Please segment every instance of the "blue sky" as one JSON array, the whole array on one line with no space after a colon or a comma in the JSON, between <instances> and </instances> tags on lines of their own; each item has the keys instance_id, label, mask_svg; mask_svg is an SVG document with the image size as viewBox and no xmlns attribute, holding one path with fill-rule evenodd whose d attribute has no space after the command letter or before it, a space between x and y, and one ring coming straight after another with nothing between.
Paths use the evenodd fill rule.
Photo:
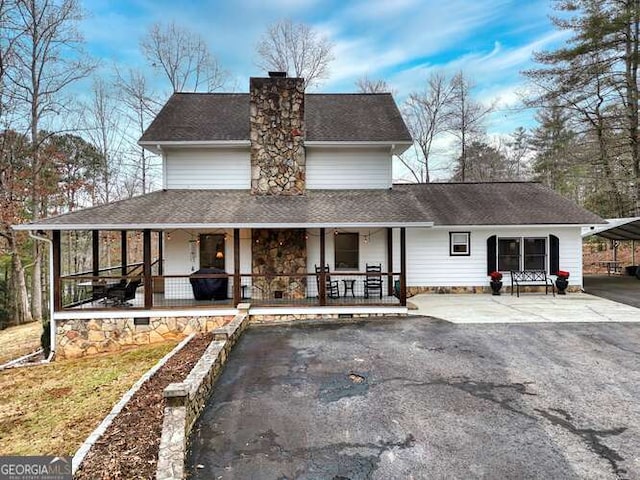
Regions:
<instances>
[{"instance_id":1,"label":"blue sky","mask_svg":"<svg viewBox=\"0 0 640 480\"><path fill-rule=\"evenodd\" d=\"M326 92L355 92L355 81L364 74L374 79L384 79L391 85L400 103L409 92L420 89L431 71L438 70L453 73L461 69L476 83L475 97L486 102L497 101L498 109L487 122L489 134L499 135L509 133L519 126L533 126L533 111L518 108L518 94L526 89L526 83L519 72L532 66L532 52L557 46L565 37L550 24L549 16L552 12L550 0L283 0L254 1L250 0L217 1L195 0L84 0L83 5L87 15L82 28L90 53L101 59L106 69L115 63L120 66L144 65L138 42L152 22L173 20L201 34L224 69L232 75L227 90L247 91L249 76L264 75L255 65L255 45L268 24L286 17L309 24L330 38L334 45L335 59L331 67L332 76L317 89Z\"/></svg>"}]
</instances>

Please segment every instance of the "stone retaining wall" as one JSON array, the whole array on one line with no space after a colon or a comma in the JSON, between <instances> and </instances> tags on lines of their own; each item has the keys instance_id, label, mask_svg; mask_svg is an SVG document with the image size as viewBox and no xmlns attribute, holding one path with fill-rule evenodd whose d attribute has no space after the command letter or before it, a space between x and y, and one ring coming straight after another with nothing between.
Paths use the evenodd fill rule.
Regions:
<instances>
[{"instance_id":1,"label":"stone retaining wall","mask_svg":"<svg viewBox=\"0 0 640 480\"><path fill-rule=\"evenodd\" d=\"M250 322L257 324L265 324L283 322L289 322L299 320L321 320L332 319L334 320L348 318L362 318L385 317L399 317L406 316L406 314L398 313L371 313L355 314L332 314L321 313L317 314L250 314Z\"/></svg>"},{"instance_id":2,"label":"stone retaining wall","mask_svg":"<svg viewBox=\"0 0 640 480\"><path fill-rule=\"evenodd\" d=\"M56 321L56 358L76 358L104 352L118 351L125 347L136 345L142 345L161 342L172 339L178 339L191 334L208 332L225 325L232 320L234 316L227 315L223 316L179 317L149 317L149 325L135 325L134 318L78 319L60 319Z\"/></svg>"},{"instance_id":3,"label":"stone retaining wall","mask_svg":"<svg viewBox=\"0 0 640 480\"><path fill-rule=\"evenodd\" d=\"M224 365L231 349L238 339L248 323L247 307L240 304L238 308L240 312L227 326L214 330L214 339L207 348L203 355L183 382L170 384L164 391L166 406L164 410L164 415L156 475L156 480L182 479L184 475L184 466L188 444L189 435L195 422L204 408L213 388L214 384Z\"/></svg>"}]
</instances>

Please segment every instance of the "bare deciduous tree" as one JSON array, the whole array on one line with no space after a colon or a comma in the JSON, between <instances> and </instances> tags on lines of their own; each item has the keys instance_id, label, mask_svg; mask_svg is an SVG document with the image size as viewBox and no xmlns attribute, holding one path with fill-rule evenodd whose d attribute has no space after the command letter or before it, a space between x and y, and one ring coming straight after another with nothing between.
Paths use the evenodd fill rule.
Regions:
<instances>
[{"instance_id":1,"label":"bare deciduous tree","mask_svg":"<svg viewBox=\"0 0 640 480\"><path fill-rule=\"evenodd\" d=\"M172 22L168 24L155 23L151 26L146 36L141 43L141 48L146 58L154 68L162 72L168 79L174 92L194 91L215 91L223 86L226 75L221 69L217 61L210 51L204 39L198 34Z\"/></svg>"},{"instance_id":2,"label":"bare deciduous tree","mask_svg":"<svg viewBox=\"0 0 640 480\"><path fill-rule=\"evenodd\" d=\"M143 194L149 190L149 171L151 167L149 157L143 147L137 145L137 140L144 131L159 110L162 105L157 99L157 95L151 90L143 73L136 69L129 69L126 76L117 71L117 84L120 91L125 114L129 119L136 137L128 139L133 145L134 167L139 174L140 187ZM125 190L127 194L135 191L135 182L130 182Z\"/></svg>"},{"instance_id":3,"label":"bare deciduous tree","mask_svg":"<svg viewBox=\"0 0 640 480\"><path fill-rule=\"evenodd\" d=\"M289 18L270 25L256 47L259 58L256 66L267 71L272 70L286 72L292 76L304 78L306 87L312 87L316 85L322 80L328 78L330 62L334 59L332 52L332 44L327 37L320 35L305 23L294 23Z\"/></svg>"},{"instance_id":4,"label":"bare deciduous tree","mask_svg":"<svg viewBox=\"0 0 640 480\"><path fill-rule=\"evenodd\" d=\"M42 195L42 174L47 165L48 159L40 154L41 137L39 136L42 119L51 114L60 113L66 106L62 95L66 87L89 74L95 65L83 56L81 37L75 27L83 16L77 0L16 0L16 13L9 18L10 28L19 34L13 46L15 60L7 72L13 96L24 110L28 119L31 145L31 191L32 218L38 219L47 212L47 197ZM43 251L39 242L34 242L31 307L34 319L42 320L42 271Z\"/></svg>"},{"instance_id":5,"label":"bare deciduous tree","mask_svg":"<svg viewBox=\"0 0 640 480\"><path fill-rule=\"evenodd\" d=\"M445 76L439 73L434 73L428 78L426 87L423 91L410 93L403 110L406 122L414 140L414 149L400 157L401 161L413 176L416 182L427 183L431 180L430 162L434 141L438 136L447 131L449 124L449 107L453 94L453 85Z\"/></svg>"},{"instance_id":6,"label":"bare deciduous tree","mask_svg":"<svg viewBox=\"0 0 640 480\"><path fill-rule=\"evenodd\" d=\"M112 195L117 181L116 177L121 168L123 150L124 136L127 126L120 114L119 101L111 93L114 89L101 78L97 78L93 80L91 101L83 109L83 122L87 131L87 135L92 145L98 150L101 160L101 166L94 171L99 177L94 180L95 187L92 201L93 205L104 203L108 203L113 199Z\"/></svg>"},{"instance_id":7,"label":"bare deciduous tree","mask_svg":"<svg viewBox=\"0 0 640 480\"><path fill-rule=\"evenodd\" d=\"M356 80L355 83L359 93L369 93L373 94L380 93L390 93L391 89L386 81L381 79L373 80L366 75Z\"/></svg>"},{"instance_id":8,"label":"bare deciduous tree","mask_svg":"<svg viewBox=\"0 0 640 480\"><path fill-rule=\"evenodd\" d=\"M453 77L451 84L452 93L449 99L449 114L448 118L449 122L449 126L448 131L458 139L460 146L460 154L457 161L458 165L455 168L458 173L458 177L462 182L466 181L467 153L467 148L470 143L484 133L483 123L485 119L494 109L494 105L486 106L474 100L471 93L474 85L469 79L464 76L463 72L460 72Z\"/></svg>"}]
</instances>

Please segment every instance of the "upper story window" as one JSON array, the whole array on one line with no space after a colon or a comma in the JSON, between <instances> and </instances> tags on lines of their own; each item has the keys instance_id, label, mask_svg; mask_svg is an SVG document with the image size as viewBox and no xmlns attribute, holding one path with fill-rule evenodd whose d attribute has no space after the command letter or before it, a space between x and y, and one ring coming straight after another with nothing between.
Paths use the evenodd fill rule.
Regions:
<instances>
[{"instance_id":1,"label":"upper story window","mask_svg":"<svg viewBox=\"0 0 640 480\"><path fill-rule=\"evenodd\" d=\"M335 253L334 265L336 270L359 270L359 233L338 233L335 237L334 247Z\"/></svg>"},{"instance_id":2,"label":"upper story window","mask_svg":"<svg viewBox=\"0 0 640 480\"><path fill-rule=\"evenodd\" d=\"M470 232L449 232L450 240L450 256L470 256Z\"/></svg>"},{"instance_id":3,"label":"upper story window","mask_svg":"<svg viewBox=\"0 0 640 480\"><path fill-rule=\"evenodd\" d=\"M547 242L546 238L527 237L517 238L498 238L498 270L503 271L518 270L547 270L547 250L546 246Z\"/></svg>"}]
</instances>

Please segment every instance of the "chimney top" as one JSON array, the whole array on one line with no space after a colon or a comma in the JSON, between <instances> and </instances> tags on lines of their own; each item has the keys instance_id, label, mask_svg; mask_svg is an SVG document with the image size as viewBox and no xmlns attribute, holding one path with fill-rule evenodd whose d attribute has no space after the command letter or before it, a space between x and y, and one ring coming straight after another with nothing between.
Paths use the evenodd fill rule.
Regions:
<instances>
[{"instance_id":1,"label":"chimney top","mask_svg":"<svg viewBox=\"0 0 640 480\"><path fill-rule=\"evenodd\" d=\"M279 71L269 71L268 74L270 78L286 78L287 76L287 72Z\"/></svg>"}]
</instances>

